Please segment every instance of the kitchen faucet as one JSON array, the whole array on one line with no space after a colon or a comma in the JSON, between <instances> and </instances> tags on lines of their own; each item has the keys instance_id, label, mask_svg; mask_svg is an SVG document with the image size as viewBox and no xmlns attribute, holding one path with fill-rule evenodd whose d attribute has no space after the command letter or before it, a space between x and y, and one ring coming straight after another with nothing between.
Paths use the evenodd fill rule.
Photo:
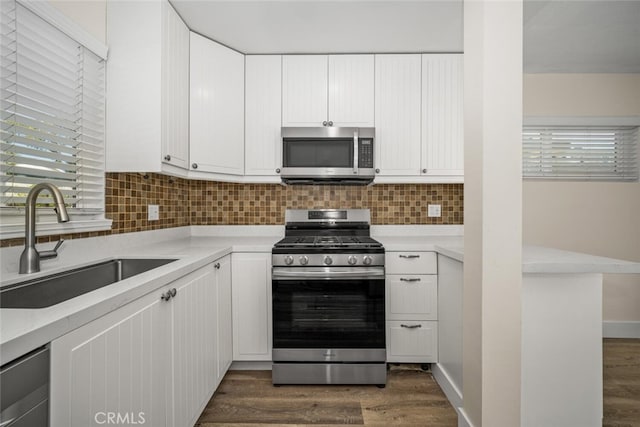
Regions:
<instances>
[{"instance_id":1,"label":"kitchen faucet","mask_svg":"<svg viewBox=\"0 0 640 427\"><path fill-rule=\"evenodd\" d=\"M55 185L47 183L40 183L33 186L28 194L26 201L25 224L25 248L20 257L19 274L34 273L40 271L40 259L47 259L57 257L57 250L64 241L60 240L53 250L38 252L35 246L36 242L35 235L36 213L36 204L39 193L43 190L48 190L52 195L54 199L56 207L54 209L57 215L58 221L61 223L70 221L64 202L63 195Z\"/></svg>"}]
</instances>

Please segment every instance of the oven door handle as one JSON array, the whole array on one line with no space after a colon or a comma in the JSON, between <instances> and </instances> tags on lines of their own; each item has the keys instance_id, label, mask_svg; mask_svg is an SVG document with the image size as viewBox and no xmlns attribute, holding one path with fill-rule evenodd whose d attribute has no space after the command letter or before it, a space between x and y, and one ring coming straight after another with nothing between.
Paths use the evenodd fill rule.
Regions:
<instances>
[{"instance_id":1,"label":"oven door handle","mask_svg":"<svg viewBox=\"0 0 640 427\"><path fill-rule=\"evenodd\" d=\"M290 280L313 279L345 279L352 280L373 279L384 278L384 268L380 267L364 268L360 267L350 268L349 267L337 269L328 267L310 268L297 268L273 267L272 272L272 280Z\"/></svg>"}]
</instances>

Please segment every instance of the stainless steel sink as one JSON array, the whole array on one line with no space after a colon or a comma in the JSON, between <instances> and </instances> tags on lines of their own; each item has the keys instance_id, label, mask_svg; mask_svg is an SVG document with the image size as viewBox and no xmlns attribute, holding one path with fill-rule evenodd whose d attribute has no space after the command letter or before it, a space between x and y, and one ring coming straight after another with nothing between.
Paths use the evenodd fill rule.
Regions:
<instances>
[{"instance_id":1,"label":"stainless steel sink","mask_svg":"<svg viewBox=\"0 0 640 427\"><path fill-rule=\"evenodd\" d=\"M175 261L175 259L135 259L121 258L107 261L55 274L10 285L0 289L0 308L41 308L48 307L150 270Z\"/></svg>"}]
</instances>

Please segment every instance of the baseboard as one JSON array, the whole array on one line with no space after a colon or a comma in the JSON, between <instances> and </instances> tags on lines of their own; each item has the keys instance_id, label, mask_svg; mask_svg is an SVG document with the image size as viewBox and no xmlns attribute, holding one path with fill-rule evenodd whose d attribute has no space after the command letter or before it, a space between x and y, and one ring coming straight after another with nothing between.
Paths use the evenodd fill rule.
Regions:
<instances>
[{"instance_id":1,"label":"baseboard","mask_svg":"<svg viewBox=\"0 0 640 427\"><path fill-rule=\"evenodd\" d=\"M474 427L472 423L468 417L466 413L462 407L456 407L456 410L458 414L458 427Z\"/></svg>"},{"instance_id":2,"label":"baseboard","mask_svg":"<svg viewBox=\"0 0 640 427\"><path fill-rule=\"evenodd\" d=\"M272 361L234 361L231 365L230 370L272 370Z\"/></svg>"},{"instance_id":3,"label":"baseboard","mask_svg":"<svg viewBox=\"0 0 640 427\"><path fill-rule=\"evenodd\" d=\"M433 364L431 365L433 377L440 386L451 404L454 408L461 407L463 401L461 392L451 379L450 375L446 371L440 364Z\"/></svg>"},{"instance_id":4,"label":"baseboard","mask_svg":"<svg viewBox=\"0 0 640 427\"><path fill-rule=\"evenodd\" d=\"M640 339L640 321L603 321L603 338L631 338Z\"/></svg>"}]
</instances>

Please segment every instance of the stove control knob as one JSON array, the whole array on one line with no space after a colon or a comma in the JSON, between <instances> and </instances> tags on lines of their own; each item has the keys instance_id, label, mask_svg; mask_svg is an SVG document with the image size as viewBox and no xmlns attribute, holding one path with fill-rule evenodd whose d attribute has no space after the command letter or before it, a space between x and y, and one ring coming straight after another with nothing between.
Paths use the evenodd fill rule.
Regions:
<instances>
[{"instance_id":1,"label":"stove control knob","mask_svg":"<svg viewBox=\"0 0 640 427\"><path fill-rule=\"evenodd\" d=\"M333 262L332 258L330 256L326 256L324 259L324 264L329 265L331 265Z\"/></svg>"},{"instance_id":2,"label":"stove control knob","mask_svg":"<svg viewBox=\"0 0 640 427\"><path fill-rule=\"evenodd\" d=\"M353 265L355 265L357 263L357 259L356 257L352 255L353 256L349 256L348 260L348 264Z\"/></svg>"},{"instance_id":3,"label":"stove control knob","mask_svg":"<svg viewBox=\"0 0 640 427\"><path fill-rule=\"evenodd\" d=\"M363 264L366 265L370 265L372 262L372 258L369 256L365 256L363 259Z\"/></svg>"},{"instance_id":4,"label":"stove control knob","mask_svg":"<svg viewBox=\"0 0 640 427\"><path fill-rule=\"evenodd\" d=\"M307 265L309 261L309 258L307 256L303 256L299 258L299 261L301 265Z\"/></svg>"},{"instance_id":5,"label":"stove control knob","mask_svg":"<svg viewBox=\"0 0 640 427\"><path fill-rule=\"evenodd\" d=\"M287 265L291 265L293 262L293 257L291 256L286 256L284 259L285 264Z\"/></svg>"}]
</instances>

